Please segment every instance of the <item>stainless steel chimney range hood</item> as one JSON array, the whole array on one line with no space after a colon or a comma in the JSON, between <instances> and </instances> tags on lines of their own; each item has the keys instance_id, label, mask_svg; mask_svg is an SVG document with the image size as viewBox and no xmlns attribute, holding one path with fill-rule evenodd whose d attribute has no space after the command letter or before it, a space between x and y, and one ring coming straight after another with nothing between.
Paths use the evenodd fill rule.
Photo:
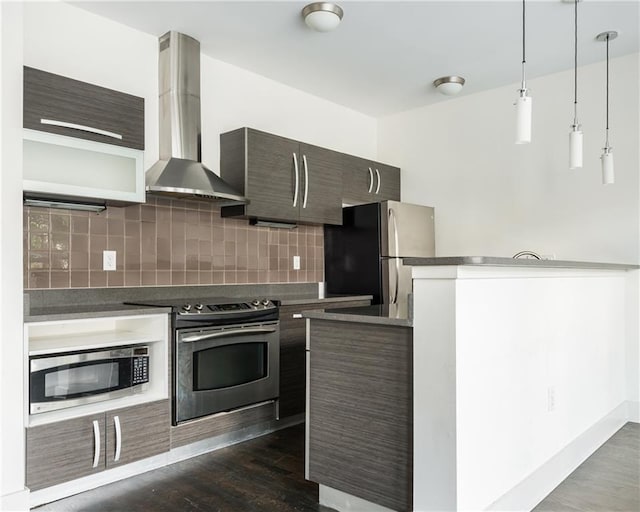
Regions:
<instances>
[{"instance_id":1,"label":"stainless steel chimney range hood","mask_svg":"<svg viewBox=\"0 0 640 512\"><path fill-rule=\"evenodd\" d=\"M188 36L174 31L170 31L159 38L159 126L160 138L159 142L160 158L146 173L146 193L186 199L213 200L228 204L247 203L246 198L217 175L201 163L200 69L200 42Z\"/></svg>"}]
</instances>

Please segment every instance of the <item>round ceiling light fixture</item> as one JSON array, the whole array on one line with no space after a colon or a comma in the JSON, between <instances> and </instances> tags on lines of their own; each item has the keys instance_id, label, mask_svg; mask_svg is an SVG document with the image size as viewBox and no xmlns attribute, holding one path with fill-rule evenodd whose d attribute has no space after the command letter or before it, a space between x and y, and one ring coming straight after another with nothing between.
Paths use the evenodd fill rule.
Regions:
<instances>
[{"instance_id":1,"label":"round ceiling light fixture","mask_svg":"<svg viewBox=\"0 0 640 512\"><path fill-rule=\"evenodd\" d=\"M343 16L343 9L337 4L329 2L316 2L307 5L303 8L302 15L307 25L314 30L321 32L327 32L335 29L339 24Z\"/></svg>"},{"instance_id":2,"label":"round ceiling light fixture","mask_svg":"<svg viewBox=\"0 0 640 512\"><path fill-rule=\"evenodd\" d=\"M448 96L452 96L457 94L461 91L463 86L465 83L465 79L459 76L446 76L436 79L433 83L434 85L440 93Z\"/></svg>"}]
</instances>

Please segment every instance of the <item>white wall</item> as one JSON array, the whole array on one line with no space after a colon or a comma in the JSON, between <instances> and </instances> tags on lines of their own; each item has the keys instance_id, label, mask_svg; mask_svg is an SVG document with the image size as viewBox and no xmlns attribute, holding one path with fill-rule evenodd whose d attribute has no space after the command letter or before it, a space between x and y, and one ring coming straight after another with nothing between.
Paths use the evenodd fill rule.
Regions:
<instances>
[{"instance_id":1,"label":"white wall","mask_svg":"<svg viewBox=\"0 0 640 512\"><path fill-rule=\"evenodd\" d=\"M579 68L579 116L584 132L584 169L568 170L568 133L573 114L573 72L564 72L528 81L533 97L533 139L530 145L515 145L515 111L513 105L518 84L454 99L381 119L379 125L379 159L402 166L403 200L436 206L437 255L482 255L510 256L520 250L529 249L558 259L639 263L639 105L638 54L612 60L610 65L611 87L610 113L611 139L615 157L616 185L601 186L599 155L604 144L605 108L605 65L601 63Z\"/></svg>"},{"instance_id":2,"label":"white wall","mask_svg":"<svg viewBox=\"0 0 640 512\"><path fill-rule=\"evenodd\" d=\"M24 488L23 374L22 361L23 346L22 337L22 182L21 178L22 158L22 4L2 2L0 6L0 59L1 67L0 110L1 114L0 137L0 322L2 328L0 339L0 402L2 409L0 425L0 510L27 510L27 503Z\"/></svg>"}]
</instances>

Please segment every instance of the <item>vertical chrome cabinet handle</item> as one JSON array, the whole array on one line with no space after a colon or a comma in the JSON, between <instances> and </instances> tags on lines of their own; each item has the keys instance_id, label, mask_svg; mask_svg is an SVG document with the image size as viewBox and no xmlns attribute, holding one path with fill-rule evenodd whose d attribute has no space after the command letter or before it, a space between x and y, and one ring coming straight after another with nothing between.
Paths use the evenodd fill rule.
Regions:
<instances>
[{"instance_id":1,"label":"vertical chrome cabinet handle","mask_svg":"<svg viewBox=\"0 0 640 512\"><path fill-rule=\"evenodd\" d=\"M306 155L303 155L303 163L305 174L305 188L302 207L306 208L308 198L309 182L308 164L307 163Z\"/></svg>"},{"instance_id":2,"label":"vertical chrome cabinet handle","mask_svg":"<svg viewBox=\"0 0 640 512\"><path fill-rule=\"evenodd\" d=\"M375 171L377 178L377 185L375 193L376 195L379 194L380 189L381 185L381 179L380 174L378 169L376 167Z\"/></svg>"},{"instance_id":3,"label":"vertical chrome cabinet handle","mask_svg":"<svg viewBox=\"0 0 640 512\"><path fill-rule=\"evenodd\" d=\"M368 168L369 176L369 182L368 193L371 193L373 189L373 172L371 167Z\"/></svg>"},{"instance_id":4,"label":"vertical chrome cabinet handle","mask_svg":"<svg viewBox=\"0 0 640 512\"><path fill-rule=\"evenodd\" d=\"M293 202L293 207L297 206L298 197L299 183L299 171L297 157L296 153L294 151L293 156L295 175L294 195Z\"/></svg>"},{"instance_id":5,"label":"vertical chrome cabinet handle","mask_svg":"<svg viewBox=\"0 0 640 512\"><path fill-rule=\"evenodd\" d=\"M399 275L400 271L399 266L400 266L399 251L399 243L396 216L393 208L389 208L389 218L392 222L394 231L395 257L395 270L396 276L395 289L394 293L390 298L390 303L394 304L397 303L398 294L399 290Z\"/></svg>"},{"instance_id":6,"label":"vertical chrome cabinet handle","mask_svg":"<svg viewBox=\"0 0 640 512\"><path fill-rule=\"evenodd\" d=\"M92 468L97 468L98 466L100 455L100 428L98 420L93 420L94 444L94 456Z\"/></svg>"},{"instance_id":7,"label":"vertical chrome cabinet handle","mask_svg":"<svg viewBox=\"0 0 640 512\"><path fill-rule=\"evenodd\" d=\"M114 423L116 438L116 445L115 449L114 462L119 461L121 453L122 441L121 427L120 423L119 416L115 415L114 418Z\"/></svg>"}]
</instances>

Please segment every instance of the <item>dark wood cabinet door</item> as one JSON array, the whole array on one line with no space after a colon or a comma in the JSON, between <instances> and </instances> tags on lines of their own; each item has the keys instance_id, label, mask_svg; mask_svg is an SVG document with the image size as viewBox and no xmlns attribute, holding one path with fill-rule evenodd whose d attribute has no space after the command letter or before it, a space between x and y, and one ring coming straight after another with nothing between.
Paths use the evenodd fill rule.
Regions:
<instances>
[{"instance_id":1,"label":"dark wood cabinet door","mask_svg":"<svg viewBox=\"0 0 640 512\"><path fill-rule=\"evenodd\" d=\"M129 407L108 412L106 416L106 467L111 467L128 463L165 452L169 450L170 424L170 410L169 399Z\"/></svg>"},{"instance_id":2,"label":"dark wood cabinet door","mask_svg":"<svg viewBox=\"0 0 640 512\"><path fill-rule=\"evenodd\" d=\"M344 155L340 153L315 146L300 143L300 150L303 160L302 165L303 177L301 184L302 202L300 212L300 221L327 224L342 225L342 171L344 164Z\"/></svg>"},{"instance_id":3,"label":"dark wood cabinet door","mask_svg":"<svg viewBox=\"0 0 640 512\"><path fill-rule=\"evenodd\" d=\"M105 414L89 416L33 427L26 428L26 485L33 491L102 471L105 467ZM97 461L97 467L92 467Z\"/></svg>"},{"instance_id":4,"label":"dark wood cabinet door","mask_svg":"<svg viewBox=\"0 0 640 512\"><path fill-rule=\"evenodd\" d=\"M374 163L373 168L375 173L375 177L379 182L379 187L376 181L375 194L375 201L391 200L400 201L401 184L400 169L386 164Z\"/></svg>"},{"instance_id":5,"label":"dark wood cabinet door","mask_svg":"<svg viewBox=\"0 0 640 512\"><path fill-rule=\"evenodd\" d=\"M369 300L353 301L280 306L280 385L279 412L281 418L303 413L305 412L305 362L306 340L306 320L302 316L302 312L306 310L367 306L371 304Z\"/></svg>"},{"instance_id":6,"label":"dark wood cabinet door","mask_svg":"<svg viewBox=\"0 0 640 512\"><path fill-rule=\"evenodd\" d=\"M358 204L377 201L374 195L376 178L371 161L360 158L351 156L346 158L346 164L343 170L343 202L350 204Z\"/></svg>"},{"instance_id":7,"label":"dark wood cabinet door","mask_svg":"<svg viewBox=\"0 0 640 512\"><path fill-rule=\"evenodd\" d=\"M245 195L250 199L250 203L246 206L246 215L259 218L294 222L298 220L301 201L302 165L298 142L288 139L248 128L246 146L246 180ZM296 198L296 183L298 192Z\"/></svg>"},{"instance_id":8,"label":"dark wood cabinet door","mask_svg":"<svg viewBox=\"0 0 640 512\"><path fill-rule=\"evenodd\" d=\"M388 200L400 201L400 169L392 166L355 157L349 157L348 167L345 165L343 181L343 202L350 204L358 204Z\"/></svg>"},{"instance_id":9,"label":"dark wood cabinet door","mask_svg":"<svg viewBox=\"0 0 640 512\"><path fill-rule=\"evenodd\" d=\"M307 426L309 430L308 449L309 479L394 510L403 511L412 510L412 455L413 451L412 420L412 328L319 320L311 319L309 413Z\"/></svg>"},{"instance_id":10,"label":"dark wood cabinet door","mask_svg":"<svg viewBox=\"0 0 640 512\"><path fill-rule=\"evenodd\" d=\"M144 149L144 99L139 97L24 66L23 126L27 128L105 143L137 149ZM76 124L75 128L67 126Z\"/></svg>"}]
</instances>

